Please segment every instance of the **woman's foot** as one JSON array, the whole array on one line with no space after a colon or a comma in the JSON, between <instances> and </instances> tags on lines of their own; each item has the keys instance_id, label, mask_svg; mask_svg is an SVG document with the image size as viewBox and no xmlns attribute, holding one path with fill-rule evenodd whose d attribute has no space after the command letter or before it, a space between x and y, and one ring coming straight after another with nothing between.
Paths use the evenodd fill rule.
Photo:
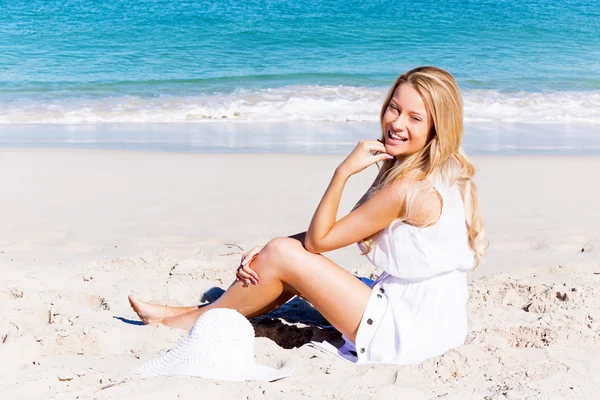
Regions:
<instances>
[{"instance_id":1,"label":"woman's foot","mask_svg":"<svg viewBox=\"0 0 600 400\"><path fill-rule=\"evenodd\" d=\"M136 298L132 296L128 296L129 302L132 308L136 313L142 322L147 325L158 325L162 324L162 320L166 317L170 316L169 309L171 307L153 304L145 302Z\"/></svg>"}]
</instances>

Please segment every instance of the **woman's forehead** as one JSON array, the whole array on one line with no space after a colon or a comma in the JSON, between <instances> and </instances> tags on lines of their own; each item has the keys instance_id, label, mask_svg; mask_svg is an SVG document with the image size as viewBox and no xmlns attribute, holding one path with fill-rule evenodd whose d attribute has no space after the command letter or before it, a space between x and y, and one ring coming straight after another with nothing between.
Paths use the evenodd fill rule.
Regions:
<instances>
[{"instance_id":1,"label":"woman's forehead","mask_svg":"<svg viewBox=\"0 0 600 400\"><path fill-rule=\"evenodd\" d=\"M413 111L422 113L426 114L427 109L425 104L421 96L414 87L406 83L401 83L395 90L392 99L397 103L401 103L404 107L408 107Z\"/></svg>"}]
</instances>

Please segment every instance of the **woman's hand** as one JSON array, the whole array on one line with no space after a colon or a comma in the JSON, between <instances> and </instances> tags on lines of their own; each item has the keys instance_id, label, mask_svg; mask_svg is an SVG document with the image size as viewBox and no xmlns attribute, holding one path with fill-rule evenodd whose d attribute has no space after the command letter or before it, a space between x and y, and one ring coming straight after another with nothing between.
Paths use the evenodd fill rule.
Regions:
<instances>
[{"instance_id":1,"label":"woman's hand","mask_svg":"<svg viewBox=\"0 0 600 400\"><path fill-rule=\"evenodd\" d=\"M338 171L349 176L358 173L374 163L394 158L392 155L386 153L385 145L380 140L361 140L347 158L338 166L337 171Z\"/></svg>"},{"instance_id":2,"label":"woman's hand","mask_svg":"<svg viewBox=\"0 0 600 400\"><path fill-rule=\"evenodd\" d=\"M258 254L263 248L263 246L256 246L249 251L243 255L239 266L236 271L236 279L242 281L246 286L250 284L258 284L259 280L258 274L249 267L250 263Z\"/></svg>"}]
</instances>

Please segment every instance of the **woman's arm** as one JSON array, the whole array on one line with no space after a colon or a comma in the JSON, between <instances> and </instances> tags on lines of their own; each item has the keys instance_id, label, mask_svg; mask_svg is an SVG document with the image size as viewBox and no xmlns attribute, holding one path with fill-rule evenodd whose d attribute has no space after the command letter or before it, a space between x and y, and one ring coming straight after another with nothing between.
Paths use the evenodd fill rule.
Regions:
<instances>
[{"instance_id":1,"label":"woman's arm","mask_svg":"<svg viewBox=\"0 0 600 400\"><path fill-rule=\"evenodd\" d=\"M340 248L361 240L375 233L388 226L398 215L403 203L402 195L398 188L386 187L375 193L369 200L336 223L337 214L342 193L347 181L350 176L363 170L374 163L392 157L386 153L383 144L378 141L361 141L354 150L338 167L311 221L304 243L306 250L315 253L320 253ZM378 151L383 154L372 155L370 151Z\"/></svg>"}]
</instances>

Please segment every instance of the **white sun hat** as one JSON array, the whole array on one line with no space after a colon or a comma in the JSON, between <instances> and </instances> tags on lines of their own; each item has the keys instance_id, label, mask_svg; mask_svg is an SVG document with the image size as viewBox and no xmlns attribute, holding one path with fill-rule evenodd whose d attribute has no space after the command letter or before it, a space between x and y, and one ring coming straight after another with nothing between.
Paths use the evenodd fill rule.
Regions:
<instances>
[{"instance_id":1,"label":"white sun hat","mask_svg":"<svg viewBox=\"0 0 600 400\"><path fill-rule=\"evenodd\" d=\"M240 313L232 309L218 308L207 311L200 316L188 334L172 349L160 357L144 364L138 368L137 372L143 377L167 375L186 375L218 380L237 381L255 380L272 381L286 377L292 372L293 368L285 365L278 368L272 368L257 364L254 359L255 337L254 329L249 321Z\"/></svg>"}]
</instances>

